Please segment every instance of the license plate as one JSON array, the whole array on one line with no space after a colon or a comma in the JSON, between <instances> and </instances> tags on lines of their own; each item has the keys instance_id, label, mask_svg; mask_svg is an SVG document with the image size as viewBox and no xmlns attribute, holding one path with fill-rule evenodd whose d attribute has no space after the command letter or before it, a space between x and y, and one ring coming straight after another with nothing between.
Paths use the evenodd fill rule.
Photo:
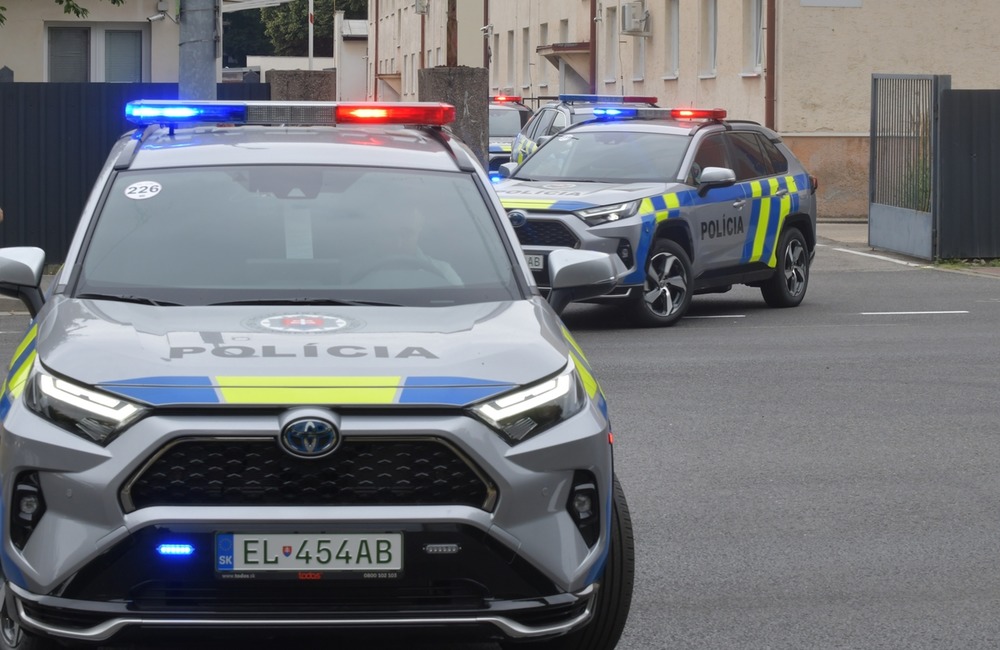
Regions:
<instances>
[{"instance_id":1,"label":"license plate","mask_svg":"<svg viewBox=\"0 0 1000 650\"><path fill-rule=\"evenodd\" d=\"M545 256L540 254L526 254L525 258L530 269L533 270L544 270L544 264Z\"/></svg>"},{"instance_id":2,"label":"license plate","mask_svg":"<svg viewBox=\"0 0 1000 650\"><path fill-rule=\"evenodd\" d=\"M216 535L217 571L222 572L342 572L352 571L373 572L396 572L402 569L402 535L397 533L372 534L239 534L226 533Z\"/></svg>"}]
</instances>

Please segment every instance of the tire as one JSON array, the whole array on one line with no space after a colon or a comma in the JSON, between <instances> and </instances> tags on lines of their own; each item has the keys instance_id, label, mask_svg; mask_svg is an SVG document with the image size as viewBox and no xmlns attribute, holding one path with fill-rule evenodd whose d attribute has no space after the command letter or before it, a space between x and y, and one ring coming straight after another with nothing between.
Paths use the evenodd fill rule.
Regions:
<instances>
[{"instance_id":1,"label":"tire","mask_svg":"<svg viewBox=\"0 0 1000 650\"><path fill-rule=\"evenodd\" d=\"M66 647L50 639L36 636L24 631L8 610L6 595L7 584L4 579L0 584L0 650L49 650L62 649Z\"/></svg>"},{"instance_id":2,"label":"tire","mask_svg":"<svg viewBox=\"0 0 1000 650\"><path fill-rule=\"evenodd\" d=\"M690 260L684 249L674 241L663 239L655 241L646 262L644 284L641 293L633 298L631 305L633 321L639 326L648 327L659 327L672 326L682 318L689 308L692 296L692 269Z\"/></svg>"},{"instance_id":3,"label":"tire","mask_svg":"<svg viewBox=\"0 0 1000 650\"><path fill-rule=\"evenodd\" d=\"M809 279L809 256L805 239L798 228L789 228L782 233L776 257L777 261L774 274L761 285L761 292L764 300L768 306L778 308L796 307L801 303L806 293Z\"/></svg>"},{"instance_id":4,"label":"tire","mask_svg":"<svg viewBox=\"0 0 1000 650\"><path fill-rule=\"evenodd\" d=\"M634 579L634 539L631 519L624 493L616 476L613 481L612 525L609 555L599 583L593 615L586 625L566 635L541 641L501 642L502 650L614 650L625 626L632 598Z\"/></svg>"}]
</instances>

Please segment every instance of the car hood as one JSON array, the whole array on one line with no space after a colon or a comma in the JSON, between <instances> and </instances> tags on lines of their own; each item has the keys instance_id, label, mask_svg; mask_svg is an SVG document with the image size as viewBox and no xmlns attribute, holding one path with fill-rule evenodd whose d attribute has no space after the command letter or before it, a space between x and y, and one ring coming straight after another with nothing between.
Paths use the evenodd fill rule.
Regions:
<instances>
[{"instance_id":1,"label":"car hood","mask_svg":"<svg viewBox=\"0 0 1000 650\"><path fill-rule=\"evenodd\" d=\"M510 136L502 137L490 136L488 142L490 152L503 152L508 153L511 151L512 139Z\"/></svg>"},{"instance_id":2,"label":"car hood","mask_svg":"<svg viewBox=\"0 0 1000 650\"><path fill-rule=\"evenodd\" d=\"M658 196L691 189L681 183L658 183L650 182L616 183L558 181L525 181L514 179L505 179L494 186L505 208L509 209L518 208L541 210L558 210L571 211Z\"/></svg>"},{"instance_id":3,"label":"car hood","mask_svg":"<svg viewBox=\"0 0 1000 650\"><path fill-rule=\"evenodd\" d=\"M431 404L456 406L472 403L556 373L566 365L572 350L568 332L542 299L433 308L293 306L159 307L107 301L65 299L55 295L21 348L34 351L49 371L69 379L154 405L222 403L263 404L315 403L334 404Z\"/></svg>"}]
</instances>

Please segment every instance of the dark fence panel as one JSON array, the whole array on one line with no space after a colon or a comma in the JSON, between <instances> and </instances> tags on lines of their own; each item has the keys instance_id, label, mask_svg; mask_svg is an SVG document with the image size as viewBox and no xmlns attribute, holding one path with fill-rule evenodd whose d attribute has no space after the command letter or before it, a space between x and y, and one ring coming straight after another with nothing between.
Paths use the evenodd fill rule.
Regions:
<instances>
[{"instance_id":1,"label":"dark fence panel","mask_svg":"<svg viewBox=\"0 0 1000 650\"><path fill-rule=\"evenodd\" d=\"M941 152L940 181L941 199L939 225L939 257L946 259L957 258L1000 258L1000 90L951 90L943 93L941 104Z\"/></svg>"},{"instance_id":2,"label":"dark fence panel","mask_svg":"<svg viewBox=\"0 0 1000 650\"><path fill-rule=\"evenodd\" d=\"M45 248L50 264L62 263L85 201L111 147L118 137L133 128L123 117L126 102L138 99L177 99L179 84L27 83L0 83L0 205L6 216L0 227L0 246L30 245ZM267 84L218 84L218 99L269 100L271 87Z\"/></svg>"}]
</instances>

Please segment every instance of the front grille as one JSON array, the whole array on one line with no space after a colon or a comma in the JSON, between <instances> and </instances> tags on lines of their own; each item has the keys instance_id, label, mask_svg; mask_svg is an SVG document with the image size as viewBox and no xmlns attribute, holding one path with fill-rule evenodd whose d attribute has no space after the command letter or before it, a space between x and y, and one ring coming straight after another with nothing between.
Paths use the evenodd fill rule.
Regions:
<instances>
[{"instance_id":1,"label":"front grille","mask_svg":"<svg viewBox=\"0 0 1000 650\"><path fill-rule=\"evenodd\" d=\"M564 224L558 221L530 220L523 225L514 229L521 245L551 246L562 247L578 248L580 243L574 233Z\"/></svg>"},{"instance_id":2,"label":"front grille","mask_svg":"<svg viewBox=\"0 0 1000 650\"><path fill-rule=\"evenodd\" d=\"M126 512L154 506L287 505L461 505L491 509L496 489L473 465L452 447L438 439L346 438L334 454L318 459L297 459L283 452L274 438L193 438L178 440L162 449L125 484L120 495Z\"/></svg>"},{"instance_id":3,"label":"front grille","mask_svg":"<svg viewBox=\"0 0 1000 650\"><path fill-rule=\"evenodd\" d=\"M347 587L335 581L304 582L297 580L272 580L235 583L217 581L192 585L155 581L138 585L130 594L132 609L139 611L158 611L184 609L196 611L200 608L230 612L267 610L276 616L288 615L301 616L306 613L382 612L401 609L412 610L445 608L470 610L483 608L488 594L484 587L470 580L449 580L443 579L419 585L391 584L365 585L352 580Z\"/></svg>"}]
</instances>

